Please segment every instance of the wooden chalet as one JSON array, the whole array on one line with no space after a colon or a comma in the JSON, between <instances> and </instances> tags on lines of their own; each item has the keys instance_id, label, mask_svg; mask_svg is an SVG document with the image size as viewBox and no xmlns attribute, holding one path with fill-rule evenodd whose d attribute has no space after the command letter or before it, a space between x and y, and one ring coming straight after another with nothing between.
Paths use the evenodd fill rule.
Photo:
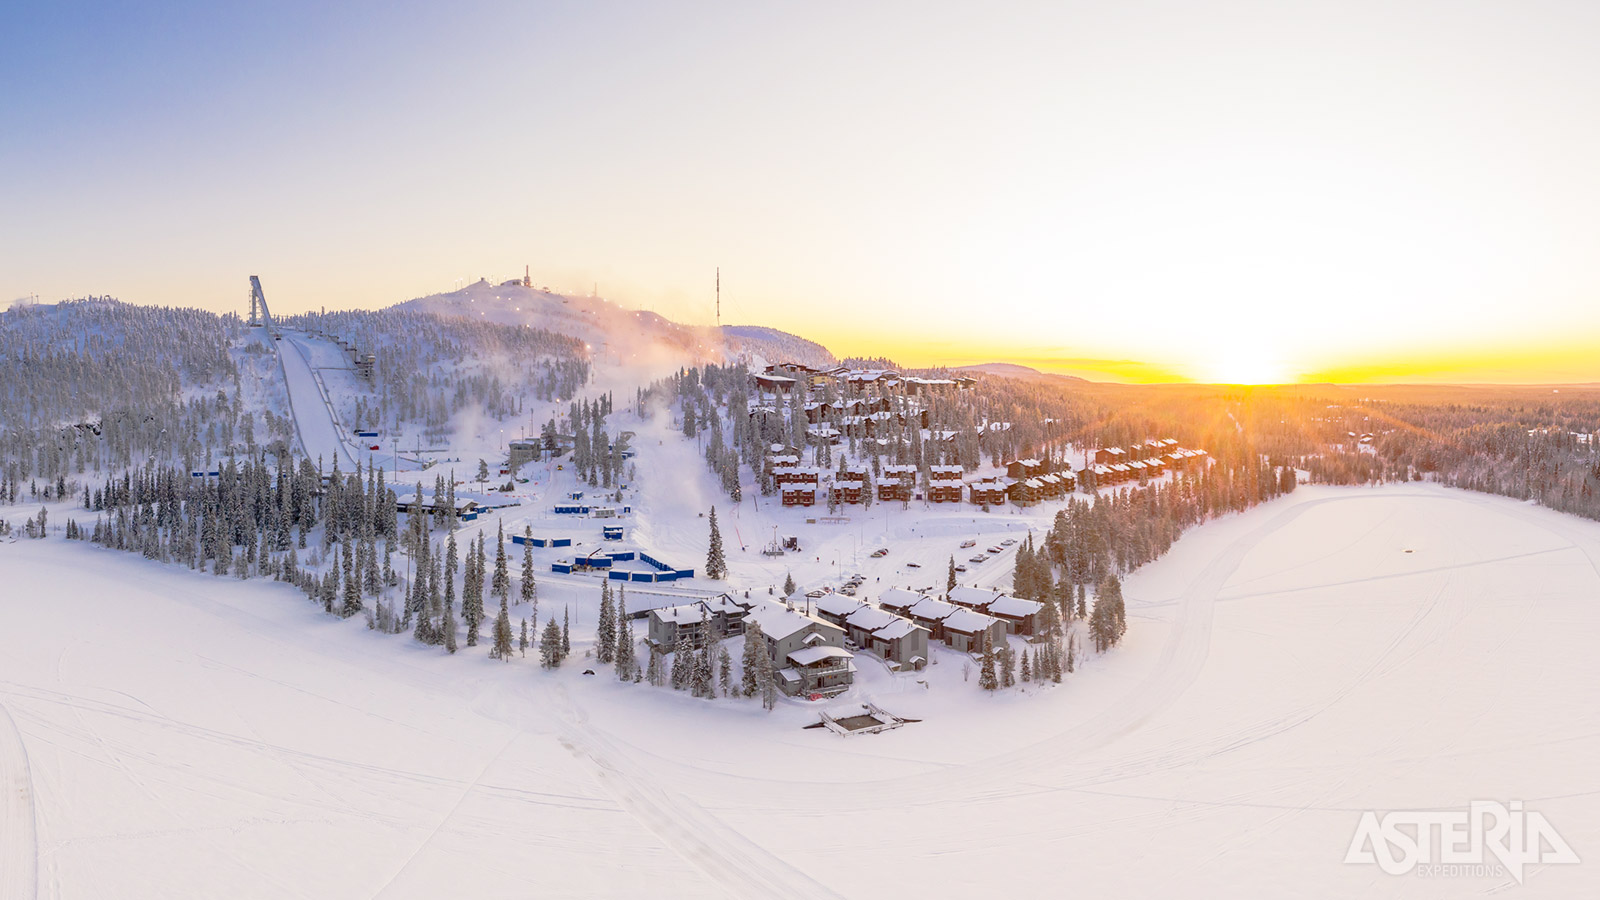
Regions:
<instances>
[{"instance_id":1,"label":"wooden chalet","mask_svg":"<svg viewBox=\"0 0 1600 900\"><path fill-rule=\"evenodd\" d=\"M813 483L788 483L780 486L781 505L785 507L813 507L816 503L817 486Z\"/></svg>"},{"instance_id":2,"label":"wooden chalet","mask_svg":"<svg viewBox=\"0 0 1600 900\"><path fill-rule=\"evenodd\" d=\"M968 486L970 501L976 505L1000 506L1005 504L1007 499L1007 490L1006 483L997 479L987 479L973 482Z\"/></svg>"},{"instance_id":3,"label":"wooden chalet","mask_svg":"<svg viewBox=\"0 0 1600 900\"><path fill-rule=\"evenodd\" d=\"M909 501L912 497L917 475L917 466L910 464L889 464L881 467L877 489L878 499L882 501L895 500Z\"/></svg>"},{"instance_id":4,"label":"wooden chalet","mask_svg":"<svg viewBox=\"0 0 1600 900\"><path fill-rule=\"evenodd\" d=\"M1042 486L1037 479L1029 479L1012 482L1007 489L1008 500L1012 503L1019 506L1030 506L1039 502L1041 498Z\"/></svg>"},{"instance_id":5,"label":"wooden chalet","mask_svg":"<svg viewBox=\"0 0 1600 900\"><path fill-rule=\"evenodd\" d=\"M835 479L832 486L833 495L838 503L845 504L859 504L863 502L865 487L865 481L858 478L843 477Z\"/></svg>"},{"instance_id":6,"label":"wooden chalet","mask_svg":"<svg viewBox=\"0 0 1600 900\"><path fill-rule=\"evenodd\" d=\"M1045 470L1044 462L1030 458L1010 461L1006 464L1007 476L1013 479L1025 479L1044 474Z\"/></svg>"},{"instance_id":7,"label":"wooden chalet","mask_svg":"<svg viewBox=\"0 0 1600 900\"><path fill-rule=\"evenodd\" d=\"M814 486L820 482L821 470L814 467L802 467L795 465L787 465L780 467L775 464L773 474L775 483L780 485L787 484L808 484Z\"/></svg>"},{"instance_id":8,"label":"wooden chalet","mask_svg":"<svg viewBox=\"0 0 1600 900\"><path fill-rule=\"evenodd\" d=\"M1111 465L1123 462L1127 459L1127 453L1120 447L1098 448L1094 454L1094 462L1103 465Z\"/></svg>"},{"instance_id":9,"label":"wooden chalet","mask_svg":"<svg viewBox=\"0 0 1600 900\"><path fill-rule=\"evenodd\" d=\"M763 393L772 394L788 394L798 386L795 378L784 375L763 373L753 375L752 379L757 390Z\"/></svg>"},{"instance_id":10,"label":"wooden chalet","mask_svg":"<svg viewBox=\"0 0 1600 900\"><path fill-rule=\"evenodd\" d=\"M930 467L929 498L930 502L961 502L963 487L962 478L964 469L958 465L938 465Z\"/></svg>"}]
</instances>

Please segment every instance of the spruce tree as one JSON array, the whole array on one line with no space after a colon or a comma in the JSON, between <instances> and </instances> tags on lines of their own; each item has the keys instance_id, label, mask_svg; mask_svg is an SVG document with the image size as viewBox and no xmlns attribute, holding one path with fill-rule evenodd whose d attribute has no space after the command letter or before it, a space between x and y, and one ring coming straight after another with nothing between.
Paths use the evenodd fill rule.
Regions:
<instances>
[{"instance_id":1,"label":"spruce tree","mask_svg":"<svg viewBox=\"0 0 1600 900\"><path fill-rule=\"evenodd\" d=\"M512 648L513 636L506 598L502 596L499 613L494 624L491 658L509 661Z\"/></svg>"},{"instance_id":2,"label":"spruce tree","mask_svg":"<svg viewBox=\"0 0 1600 900\"><path fill-rule=\"evenodd\" d=\"M1021 654L1020 669L1020 679L1022 683L1028 683L1032 680L1030 663L1028 651L1025 646Z\"/></svg>"},{"instance_id":3,"label":"spruce tree","mask_svg":"<svg viewBox=\"0 0 1600 900\"><path fill-rule=\"evenodd\" d=\"M344 583L342 603L340 613L341 618L349 618L359 614L362 608L358 575L349 551L350 544L346 541L343 558L343 573Z\"/></svg>"},{"instance_id":4,"label":"spruce tree","mask_svg":"<svg viewBox=\"0 0 1600 900\"><path fill-rule=\"evenodd\" d=\"M786 599L795 593L797 588L791 572L787 572L783 587L783 595Z\"/></svg>"},{"instance_id":5,"label":"spruce tree","mask_svg":"<svg viewBox=\"0 0 1600 900\"><path fill-rule=\"evenodd\" d=\"M520 589L520 603L536 603L536 586L533 553L532 532L531 525L526 527L525 534L524 555L522 563L522 575Z\"/></svg>"},{"instance_id":6,"label":"spruce tree","mask_svg":"<svg viewBox=\"0 0 1600 900\"><path fill-rule=\"evenodd\" d=\"M649 663L645 675L648 682L653 686L660 687L663 683L661 655L654 646L651 646Z\"/></svg>"},{"instance_id":7,"label":"spruce tree","mask_svg":"<svg viewBox=\"0 0 1600 900\"><path fill-rule=\"evenodd\" d=\"M741 693L747 697L755 697L760 687L759 677L760 667L760 658L767 654L766 642L760 625L754 622L749 622L746 627L741 664Z\"/></svg>"},{"instance_id":8,"label":"spruce tree","mask_svg":"<svg viewBox=\"0 0 1600 900\"><path fill-rule=\"evenodd\" d=\"M519 652L521 657L525 658L528 645L528 621L525 616L521 621L521 628L518 643Z\"/></svg>"},{"instance_id":9,"label":"spruce tree","mask_svg":"<svg viewBox=\"0 0 1600 900\"><path fill-rule=\"evenodd\" d=\"M508 571L508 562L504 542L504 530L503 521L499 525L497 537L497 547L492 585L492 594L503 601L509 596L510 582Z\"/></svg>"},{"instance_id":10,"label":"spruce tree","mask_svg":"<svg viewBox=\"0 0 1600 900\"><path fill-rule=\"evenodd\" d=\"M709 528L710 532L708 553L706 565L706 577L713 579L724 579L727 575L727 567L724 555L722 536L719 529L715 506L710 509L709 522Z\"/></svg>"},{"instance_id":11,"label":"spruce tree","mask_svg":"<svg viewBox=\"0 0 1600 900\"><path fill-rule=\"evenodd\" d=\"M564 607L563 621L561 629L561 654L563 659L570 655L571 651L570 634L570 606Z\"/></svg>"},{"instance_id":12,"label":"spruce tree","mask_svg":"<svg viewBox=\"0 0 1600 900\"><path fill-rule=\"evenodd\" d=\"M949 560L947 583L947 595L954 590L957 585L957 580L956 563L952 554Z\"/></svg>"},{"instance_id":13,"label":"spruce tree","mask_svg":"<svg viewBox=\"0 0 1600 900\"><path fill-rule=\"evenodd\" d=\"M673 649L673 656L670 677L671 686L675 690L682 690L688 683L691 675L692 665L692 653L686 634L686 629L680 626L677 630L676 638Z\"/></svg>"},{"instance_id":14,"label":"spruce tree","mask_svg":"<svg viewBox=\"0 0 1600 900\"><path fill-rule=\"evenodd\" d=\"M718 647L718 655L719 685L724 696L733 696L733 684L731 668L731 657L725 647Z\"/></svg>"},{"instance_id":15,"label":"spruce tree","mask_svg":"<svg viewBox=\"0 0 1600 900\"><path fill-rule=\"evenodd\" d=\"M598 617L596 644L596 655L599 663L611 663L614 659L616 635L616 625L611 596L610 581L605 579L601 584L601 598Z\"/></svg>"},{"instance_id":16,"label":"spruce tree","mask_svg":"<svg viewBox=\"0 0 1600 900\"><path fill-rule=\"evenodd\" d=\"M542 668L551 669L559 666L563 658L562 649L562 632L553 617L547 623L539 642L539 651Z\"/></svg>"},{"instance_id":17,"label":"spruce tree","mask_svg":"<svg viewBox=\"0 0 1600 900\"><path fill-rule=\"evenodd\" d=\"M992 691L996 690L999 684L996 672L996 658L992 635L986 631L984 639L980 672L980 686L983 690Z\"/></svg>"}]
</instances>

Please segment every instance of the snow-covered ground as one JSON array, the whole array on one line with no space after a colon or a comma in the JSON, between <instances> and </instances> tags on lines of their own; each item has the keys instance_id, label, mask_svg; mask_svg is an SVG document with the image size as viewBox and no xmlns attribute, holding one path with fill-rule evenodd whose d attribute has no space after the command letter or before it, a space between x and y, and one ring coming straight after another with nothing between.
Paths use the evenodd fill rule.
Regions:
<instances>
[{"instance_id":1,"label":"snow-covered ground","mask_svg":"<svg viewBox=\"0 0 1600 900\"><path fill-rule=\"evenodd\" d=\"M21 740L7 742L0 714L0 776L31 787L41 896L413 897L480 896L988 897L1053 893L1099 896L1595 896L1600 864L1530 867L1522 887L1505 877L1404 878L1343 861L1363 810L1464 808L1470 800L1526 801L1587 861L1600 845L1600 654L1600 525L1507 500L1412 484L1376 489L1312 488L1190 532L1167 557L1126 579L1131 628L1123 648L1089 660L1061 686L982 694L949 652L924 674L893 677L863 654L854 704L867 700L923 721L885 734L844 738L799 727L816 719L816 705L787 700L771 715L750 700L712 700L581 674L594 627L588 583L551 579L541 584L541 614L573 605L575 656L558 673L486 660L482 646L453 657L322 615L289 587L200 575L57 539L0 544L6 627L0 634L0 698ZM8 864L15 856L16 796L0 806Z\"/></svg>"}]
</instances>

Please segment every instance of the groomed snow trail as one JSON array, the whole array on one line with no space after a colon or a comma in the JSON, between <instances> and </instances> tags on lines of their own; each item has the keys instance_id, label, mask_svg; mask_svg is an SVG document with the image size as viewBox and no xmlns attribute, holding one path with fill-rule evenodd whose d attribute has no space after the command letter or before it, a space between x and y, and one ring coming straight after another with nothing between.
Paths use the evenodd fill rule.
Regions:
<instances>
[{"instance_id":1,"label":"groomed snow trail","mask_svg":"<svg viewBox=\"0 0 1600 900\"><path fill-rule=\"evenodd\" d=\"M38 852L32 779L25 746L7 707L0 702L0 900L34 900L37 895Z\"/></svg>"}]
</instances>

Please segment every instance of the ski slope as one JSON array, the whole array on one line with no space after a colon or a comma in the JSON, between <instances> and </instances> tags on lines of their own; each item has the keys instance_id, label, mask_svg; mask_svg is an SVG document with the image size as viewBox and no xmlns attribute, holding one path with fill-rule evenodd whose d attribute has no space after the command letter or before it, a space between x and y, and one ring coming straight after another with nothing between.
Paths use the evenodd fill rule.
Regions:
<instances>
[{"instance_id":1,"label":"ski slope","mask_svg":"<svg viewBox=\"0 0 1600 900\"><path fill-rule=\"evenodd\" d=\"M319 382L306 348L301 343L304 339L291 332L285 332L282 341L276 341L289 394L292 412L303 448L309 457L322 460L326 470L337 460L341 471L354 472L355 465L344 431L339 427L327 396Z\"/></svg>"},{"instance_id":2,"label":"ski slope","mask_svg":"<svg viewBox=\"0 0 1600 900\"><path fill-rule=\"evenodd\" d=\"M574 659L558 672L486 660L481 646L452 657L324 616L284 586L203 575L59 540L0 544L0 581L17 586L0 639L0 695L25 746L37 810L40 896L418 897L481 896L975 897L1066 893L1097 896L1595 896L1600 880L1595 864L1531 867L1524 886L1502 876L1398 877L1342 861L1363 810L1463 808L1472 799L1519 800L1543 814L1585 861L1600 847L1600 558L1600 525L1495 497L1409 484L1375 489L1313 488L1189 532L1167 557L1126 579L1131 631L1123 648L1088 660L1062 686L982 694L949 651L922 676L893 677L864 654L854 697L924 721L879 735L844 738L799 726L815 721L817 705L788 700L770 715L750 701L710 700L581 674L593 631L593 597L576 579L541 583L541 609L573 608ZM0 773L12 764L0 734Z\"/></svg>"}]
</instances>

